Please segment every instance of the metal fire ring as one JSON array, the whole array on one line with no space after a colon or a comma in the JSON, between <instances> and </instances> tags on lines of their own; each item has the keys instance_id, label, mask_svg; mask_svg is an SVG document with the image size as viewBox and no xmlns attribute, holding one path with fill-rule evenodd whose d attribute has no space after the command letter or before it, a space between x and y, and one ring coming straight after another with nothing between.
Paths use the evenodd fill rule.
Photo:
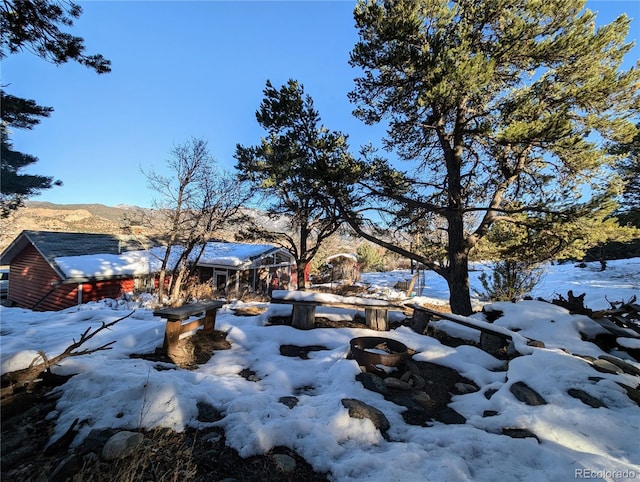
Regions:
<instances>
[{"instance_id":1,"label":"metal fire ring","mask_svg":"<svg viewBox=\"0 0 640 482\"><path fill-rule=\"evenodd\" d=\"M409 357L407 346L400 342L389 338L370 336L372 337L362 337L354 338L350 341L351 355L360 365L377 372L376 365L382 365L390 367L397 367L403 364ZM368 350L378 348L388 353L376 353Z\"/></svg>"}]
</instances>

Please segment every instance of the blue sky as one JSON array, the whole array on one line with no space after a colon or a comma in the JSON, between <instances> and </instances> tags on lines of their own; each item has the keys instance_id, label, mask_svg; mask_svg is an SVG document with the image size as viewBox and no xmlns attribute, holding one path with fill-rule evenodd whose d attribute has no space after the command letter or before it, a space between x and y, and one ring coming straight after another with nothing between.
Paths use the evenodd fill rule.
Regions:
<instances>
[{"instance_id":1,"label":"blue sky","mask_svg":"<svg viewBox=\"0 0 640 482\"><path fill-rule=\"evenodd\" d=\"M357 72L348 65L349 53L358 39L352 15L354 1L219 2L215 1L80 1L84 13L76 22L71 32L84 38L88 53L100 53L112 61L112 72L103 76L73 63L56 67L27 52L5 58L2 64L2 84L10 94L37 100L40 105L55 107L52 115L31 131L13 131L12 140L16 149L40 158L30 172L61 178L65 185L48 190L31 199L65 204L78 203L126 204L150 207L155 194L148 189L140 168L161 171L172 147L196 136L208 140L210 151L222 169L233 169L235 144L256 145L264 132L254 119L267 78L278 88L290 78L300 81L312 97L326 127L346 133L353 151L367 142L378 144L385 131L380 126L368 127L351 115L353 107L346 98ZM640 2L633 0L590 0L586 7L599 12L598 23L608 23L623 12L634 18L629 38L637 41L640 36ZM636 47L627 59L627 68L639 58L640 47Z\"/></svg>"}]
</instances>

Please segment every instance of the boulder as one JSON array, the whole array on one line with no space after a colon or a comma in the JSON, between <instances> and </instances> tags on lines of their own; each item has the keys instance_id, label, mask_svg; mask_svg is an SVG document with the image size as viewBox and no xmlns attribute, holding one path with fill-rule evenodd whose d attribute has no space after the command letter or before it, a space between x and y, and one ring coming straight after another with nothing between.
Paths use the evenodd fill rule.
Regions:
<instances>
[{"instance_id":1,"label":"boulder","mask_svg":"<svg viewBox=\"0 0 640 482\"><path fill-rule=\"evenodd\" d=\"M459 413L453 409L448 406L437 412L435 416L436 420L446 424L466 424L466 418Z\"/></svg>"},{"instance_id":2,"label":"boulder","mask_svg":"<svg viewBox=\"0 0 640 482\"><path fill-rule=\"evenodd\" d=\"M528 429L524 428L510 428L506 427L502 429L502 433L512 438L534 438L539 444L540 442L539 438L532 432Z\"/></svg>"},{"instance_id":3,"label":"boulder","mask_svg":"<svg viewBox=\"0 0 640 482\"><path fill-rule=\"evenodd\" d=\"M594 408L598 408L602 407L607 408L606 404L598 399L590 395L586 392L582 390L573 388L568 390L568 394L573 397L578 399L585 404L590 406Z\"/></svg>"},{"instance_id":4,"label":"boulder","mask_svg":"<svg viewBox=\"0 0 640 482\"><path fill-rule=\"evenodd\" d=\"M198 415L197 416L197 420L204 423L213 422L220 420L222 416L219 410L217 410L214 406L207 402L202 401L198 401L197 404Z\"/></svg>"},{"instance_id":5,"label":"boulder","mask_svg":"<svg viewBox=\"0 0 640 482\"><path fill-rule=\"evenodd\" d=\"M472 385L467 383L457 382L459 383L455 383L454 387L456 391L460 394L464 394L477 392L480 389L474 385Z\"/></svg>"},{"instance_id":6,"label":"boulder","mask_svg":"<svg viewBox=\"0 0 640 482\"><path fill-rule=\"evenodd\" d=\"M357 399L342 399L341 401L343 406L348 409L350 417L355 418L363 419L365 418L371 420L375 427L380 430L383 434L390 428L390 424L387 418L382 411Z\"/></svg>"},{"instance_id":7,"label":"boulder","mask_svg":"<svg viewBox=\"0 0 640 482\"><path fill-rule=\"evenodd\" d=\"M613 356L607 355L602 355L597 358L610 362L615 365L621 369L626 373L631 375L640 376L640 369L621 359Z\"/></svg>"},{"instance_id":8,"label":"boulder","mask_svg":"<svg viewBox=\"0 0 640 482\"><path fill-rule=\"evenodd\" d=\"M408 383L399 379L393 377L389 377L384 379L384 382L389 388L401 390L408 391L412 390L412 386Z\"/></svg>"},{"instance_id":9,"label":"boulder","mask_svg":"<svg viewBox=\"0 0 640 482\"><path fill-rule=\"evenodd\" d=\"M539 394L523 382L516 382L511 385L510 390L513 395L520 401L528 405L532 406L543 405L547 404L546 400Z\"/></svg>"},{"instance_id":10,"label":"boulder","mask_svg":"<svg viewBox=\"0 0 640 482\"><path fill-rule=\"evenodd\" d=\"M298 404L299 400L297 397L293 396L282 396L284 397L280 397L278 401L286 406L290 409L292 409Z\"/></svg>"},{"instance_id":11,"label":"boulder","mask_svg":"<svg viewBox=\"0 0 640 482\"><path fill-rule=\"evenodd\" d=\"M144 435L138 432L122 431L112 436L105 444L102 451L102 458L107 461L109 461L124 458L132 454L142 443L144 439Z\"/></svg>"},{"instance_id":12,"label":"boulder","mask_svg":"<svg viewBox=\"0 0 640 482\"><path fill-rule=\"evenodd\" d=\"M356 376L356 380L360 381L363 385L367 389L384 395L388 393L388 388L383 379L377 375L370 373L365 372L361 372Z\"/></svg>"},{"instance_id":13,"label":"boulder","mask_svg":"<svg viewBox=\"0 0 640 482\"><path fill-rule=\"evenodd\" d=\"M598 371L602 373L622 374L624 371L621 367L605 359L600 358L592 361L592 366Z\"/></svg>"},{"instance_id":14,"label":"boulder","mask_svg":"<svg viewBox=\"0 0 640 482\"><path fill-rule=\"evenodd\" d=\"M287 474L291 474L296 471L297 464L294 458L288 455L284 454L272 454L271 457L280 472Z\"/></svg>"}]
</instances>

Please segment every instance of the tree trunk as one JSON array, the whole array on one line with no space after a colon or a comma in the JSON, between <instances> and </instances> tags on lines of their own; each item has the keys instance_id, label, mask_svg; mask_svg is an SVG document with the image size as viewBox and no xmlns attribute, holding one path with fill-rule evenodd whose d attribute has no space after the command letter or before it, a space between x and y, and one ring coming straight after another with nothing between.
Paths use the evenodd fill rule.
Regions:
<instances>
[{"instance_id":1,"label":"tree trunk","mask_svg":"<svg viewBox=\"0 0 640 482\"><path fill-rule=\"evenodd\" d=\"M468 269L468 250L465 240L463 219L461 214L456 213L449 218L448 240L449 244L448 250L449 266L447 273L446 278L450 292L450 306L453 313L466 316L473 314L470 296L469 278Z\"/></svg>"},{"instance_id":2,"label":"tree trunk","mask_svg":"<svg viewBox=\"0 0 640 482\"><path fill-rule=\"evenodd\" d=\"M297 280L297 290L304 290L306 287L306 282L305 278L306 270L308 263L302 260L297 260L296 264Z\"/></svg>"},{"instance_id":3,"label":"tree trunk","mask_svg":"<svg viewBox=\"0 0 640 482\"><path fill-rule=\"evenodd\" d=\"M302 290L306 289L306 275L309 263L307 250L307 244L309 235L308 228L308 217L305 213L302 217L302 221L299 228L299 259L296 260L298 277L297 281L298 289Z\"/></svg>"},{"instance_id":4,"label":"tree trunk","mask_svg":"<svg viewBox=\"0 0 640 482\"><path fill-rule=\"evenodd\" d=\"M473 312L469 291L468 268L466 262L453 269L451 266L451 273L447 280L450 292L450 296L449 300L451 309L453 313L465 316L470 316Z\"/></svg>"},{"instance_id":5,"label":"tree trunk","mask_svg":"<svg viewBox=\"0 0 640 482\"><path fill-rule=\"evenodd\" d=\"M159 273L158 280L158 286L157 290L159 302L162 304L163 302L164 294L165 290L166 270L165 268L162 268Z\"/></svg>"},{"instance_id":6,"label":"tree trunk","mask_svg":"<svg viewBox=\"0 0 640 482\"><path fill-rule=\"evenodd\" d=\"M170 289L170 298L172 303L175 303L179 300L182 288L183 281L184 281L187 270L186 266L181 266L177 273L175 273L172 279L172 283Z\"/></svg>"},{"instance_id":7,"label":"tree trunk","mask_svg":"<svg viewBox=\"0 0 640 482\"><path fill-rule=\"evenodd\" d=\"M605 271L607 266L605 251L605 246L606 245L602 244L599 247L600 267L601 265L600 271Z\"/></svg>"}]
</instances>

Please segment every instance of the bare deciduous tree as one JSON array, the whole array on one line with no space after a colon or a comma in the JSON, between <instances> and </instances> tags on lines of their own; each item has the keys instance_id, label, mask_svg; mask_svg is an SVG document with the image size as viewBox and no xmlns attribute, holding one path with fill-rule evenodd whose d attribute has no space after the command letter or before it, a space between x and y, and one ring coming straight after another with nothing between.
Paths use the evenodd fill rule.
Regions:
<instances>
[{"instance_id":1,"label":"bare deciduous tree","mask_svg":"<svg viewBox=\"0 0 640 482\"><path fill-rule=\"evenodd\" d=\"M215 237L215 232L228 223L239 219L241 215L241 208L248 198L245 190L232 174L218 170L215 161L209 152L206 140L193 138L184 144L176 146L170 152L171 156L166 163L172 175L165 176L151 170L144 173L147 178L149 187L161 196L154 201L154 206L165 220L163 228L166 233L166 249L163 256L159 277L158 291L160 300L164 299L167 278L171 304L176 304L179 300L182 286L204 252L207 241Z\"/></svg>"}]
</instances>

